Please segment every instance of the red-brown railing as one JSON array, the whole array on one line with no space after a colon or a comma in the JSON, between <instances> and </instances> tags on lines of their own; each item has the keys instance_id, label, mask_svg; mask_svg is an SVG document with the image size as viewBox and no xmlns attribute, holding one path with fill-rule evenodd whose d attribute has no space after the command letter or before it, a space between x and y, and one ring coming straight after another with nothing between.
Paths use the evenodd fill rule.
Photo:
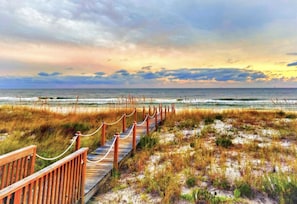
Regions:
<instances>
[{"instance_id":1,"label":"red-brown railing","mask_svg":"<svg viewBox=\"0 0 297 204\"><path fill-rule=\"evenodd\" d=\"M60 160L49 166L1 190L0 191L0 203L12 203L16 204L21 203L29 203L27 204L36 203L57 203L61 204L68 203L84 203L84 186L85 182L86 168L87 154L88 148L82 148L77 151Z\"/></svg>"},{"instance_id":2,"label":"red-brown railing","mask_svg":"<svg viewBox=\"0 0 297 204\"><path fill-rule=\"evenodd\" d=\"M32 145L9 153L4 155L0 156L0 190L26 177L34 173L34 167L36 156L36 146Z\"/></svg>"}]
</instances>

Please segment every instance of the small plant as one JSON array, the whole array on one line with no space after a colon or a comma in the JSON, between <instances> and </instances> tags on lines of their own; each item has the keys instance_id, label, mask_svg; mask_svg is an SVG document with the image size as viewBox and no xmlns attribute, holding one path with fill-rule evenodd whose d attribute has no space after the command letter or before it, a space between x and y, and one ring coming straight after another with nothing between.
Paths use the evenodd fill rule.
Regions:
<instances>
[{"instance_id":1,"label":"small plant","mask_svg":"<svg viewBox=\"0 0 297 204\"><path fill-rule=\"evenodd\" d=\"M194 191L193 189L192 196L193 198L195 203L198 204L210 203L215 204L220 203L220 200L213 195L206 189L195 189Z\"/></svg>"},{"instance_id":2,"label":"small plant","mask_svg":"<svg viewBox=\"0 0 297 204\"><path fill-rule=\"evenodd\" d=\"M208 125L214 123L214 119L210 117L206 117L204 120L205 125Z\"/></svg>"},{"instance_id":3,"label":"small plant","mask_svg":"<svg viewBox=\"0 0 297 204\"><path fill-rule=\"evenodd\" d=\"M139 144L139 147L145 149L147 148L150 149L155 146L158 142L158 139L157 138L150 135L146 136L141 137Z\"/></svg>"},{"instance_id":4,"label":"small plant","mask_svg":"<svg viewBox=\"0 0 297 204\"><path fill-rule=\"evenodd\" d=\"M186 183L188 187L194 187L195 186L197 181L196 177L192 176L188 178L187 177Z\"/></svg>"},{"instance_id":5,"label":"small plant","mask_svg":"<svg viewBox=\"0 0 297 204\"><path fill-rule=\"evenodd\" d=\"M240 196L240 197L244 197L251 198L253 197L253 191L250 185L251 184L249 184L245 182L239 182L236 186L236 194Z\"/></svg>"},{"instance_id":6,"label":"small plant","mask_svg":"<svg viewBox=\"0 0 297 204\"><path fill-rule=\"evenodd\" d=\"M215 140L217 146L221 146L225 148L230 148L228 147L232 146L232 142L230 138L226 136L221 136L217 138L216 141Z\"/></svg>"},{"instance_id":7,"label":"small plant","mask_svg":"<svg viewBox=\"0 0 297 204\"><path fill-rule=\"evenodd\" d=\"M240 198L241 194L240 190L236 188L233 193L235 198Z\"/></svg>"},{"instance_id":8,"label":"small plant","mask_svg":"<svg viewBox=\"0 0 297 204\"><path fill-rule=\"evenodd\" d=\"M217 179L213 181L213 185L219 189L229 190L230 189L230 185L227 179L225 178L220 178L222 179Z\"/></svg>"},{"instance_id":9,"label":"small plant","mask_svg":"<svg viewBox=\"0 0 297 204\"><path fill-rule=\"evenodd\" d=\"M222 114L218 114L216 115L215 116L216 121L217 120L221 120L222 122L223 118L223 115Z\"/></svg>"}]
</instances>

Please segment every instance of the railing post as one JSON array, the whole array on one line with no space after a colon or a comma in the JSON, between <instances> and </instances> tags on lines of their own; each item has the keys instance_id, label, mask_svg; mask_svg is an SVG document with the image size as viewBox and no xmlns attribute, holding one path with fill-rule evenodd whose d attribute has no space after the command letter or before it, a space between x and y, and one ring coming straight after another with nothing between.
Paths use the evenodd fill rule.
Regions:
<instances>
[{"instance_id":1,"label":"railing post","mask_svg":"<svg viewBox=\"0 0 297 204\"><path fill-rule=\"evenodd\" d=\"M81 144L80 145L81 141L80 143L81 132L79 131L77 131L76 134L77 135L75 149L76 151L80 149L80 146Z\"/></svg>"},{"instance_id":2,"label":"railing post","mask_svg":"<svg viewBox=\"0 0 297 204\"><path fill-rule=\"evenodd\" d=\"M157 109L155 109L155 130L159 129L158 128L158 118Z\"/></svg>"},{"instance_id":3,"label":"railing post","mask_svg":"<svg viewBox=\"0 0 297 204\"><path fill-rule=\"evenodd\" d=\"M161 104L160 109L160 119L162 123L163 120L163 109Z\"/></svg>"},{"instance_id":4,"label":"railing post","mask_svg":"<svg viewBox=\"0 0 297 204\"><path fill-rule=\"evenodd\" d=\"M34 173L34 170L36 158L36 147L37 149L36 145L33 150L33 153L31 159L32 157L31 162L31 166L30 169L31 167L30 174L30 175Z\"/></svg>"},{"instance_id":5,"label":"railing post","mask_svg":"<svg viewBox=\"0 0 297 204\"><path fill-rule=\"evenodd\" d=\"M150 118L148 117L147 116L146 127L146 132L148 136L149 134L149 122Z\"/></svg>"},{"instance_id":6,"label":"railing post","mask_svg":"<svg viewBox=\"0 0 297 204\"><path fill-rule=\"evenodd\" d=\"M167 109L168 115L170 112L169 105L168 104Z\"/></svg>"},{"instance_id":7,"label":"railing post","mask_svg":"<svg viewBox=\"0 0 297 204\"><path fill-rule=\"evenodd\" d=\"M133 151L134 155L136 152L136 135L137 123L138 122L134 121L133 132L133 139L132 143Z\"/></svg>"},{"instance_id":8,"label":"railing post","mask_svg":"<svg viewBox=\"0 0 297 204\"><path fill-rule=\"evenodd\" d=\"M85 203L84 196L85 185L86 177L86 173L87 157L87 151L86 151L83 153L83 157L81 163L82 167L81 182L81 187L80 191L81 195L80 194L81 198L81 204L84 204Z\"/></svg>"},{"instance_id":9,"label":"railing post","mask_svg":"<svg viewBox=\"0 0 297 204\"><path fill-rule=\"evenodd\" d=\"M103 120L102 130L101 139L101 146L104 146L105 145L106 137L106 125Z\"/></svg>"},{"instance_id":10,"label":"railing post","mask_svg":"<svg viewBox=\"0 0 297 204\"><path fill-rule=\"evenodd\" d=\"M115 136L114 152L114 169L117 170L118 170L118 155L119 141L119 137L120 137L119 133L116 133Z\"/></svg>"},{"instance_id":11,"label":"railing post","mask_svg":"<svg viewBox=\"0 0 297 204\"><path fill-rule=\"evenodd\" d=\"M172 104L172 113L175 114L175 106L176 105Z\"/></svg>"},{"instance_id":12,"label":"railing post","mask_svg":"<svg viewBox=\"0 0 297 204\"><path fill-rule=\"evenodd\" d=\"M135 107L134 112L135 110L134 115L134 120L137 121L137 109Z\"/></svg>"},{"instance_id":13,"label":"railing post","mask_svg":"<svg viewBox=\"0 0 297 204\"><path fill-rule=\"evenodd\" d=\"M143 121L145 118L145 106L143 106Z\"/></svg>"},{"instance_id":14,"label":"railing post","mask_svg":"<svg viewBox=\"0 0 297 204\"><path fill-rule=\"evenodd\" d=\"M167 116L167 106L165 106L165 116L164 114L166 120Z\"/></svg>"},{"instance_id":15,"label":"railing post","mask_svg":"<svg viewBox=\"0 0 297 204\"><path fill-rule=\"evenodd\" d=\"M122 132L125 132L126 130L126 114L124 114L122 121Z\"/></svg>"}]
</instances>

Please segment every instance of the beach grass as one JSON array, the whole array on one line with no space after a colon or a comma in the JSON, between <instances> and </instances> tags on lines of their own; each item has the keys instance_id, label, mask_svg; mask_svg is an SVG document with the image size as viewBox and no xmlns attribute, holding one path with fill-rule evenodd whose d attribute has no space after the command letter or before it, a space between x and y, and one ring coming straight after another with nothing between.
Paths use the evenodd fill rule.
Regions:
<instances>
[{"instance_id":1,"label":"beach grass","mask_svg":"<svg viewBox=\"0 0 297 204\"><path fill-rule=\"evenodd\" d=\"M119 179L115 186L121 185L127 181L127 177L131 176L127 190L123 189L114 196L131 190L131 184L137 192L145 192L145 203L153 203L157 202L164 203L248 203L261 201L271 203L296 203L297 169L296 157L297 153L296 126L297 128L296 114L291 112L277 111L231 110L218 112L206 110L184 110L167 119L159 131L153 134L158 141L152 148L140 148L135 156L127 160L122 169L124 179ZM107 193L107 197L99 195L97 199L108 199L111 195ZM137 201L137 193L133 197L130 202Z\"/></svg>"},{"instance_id":2,"label":"beach grass","mask_svg":"<svg viewBox=\"0 0 297 204\"><path fill-rule=\"evenodd\" d=\"M129 113L133 111L124 109L122 110L106 110L99 113L68 113L64 114L43 110L33 109L28 107L6 106L2 106L0 109L0 133L1 137L0 146L0 154L4 154L20 148L31 145L36 145L38 154L44 157L55 157L64 151L70 144L76 132L80 130L82 134L93 133L102 123L102 121L109 122L113 122L117 120L125 113ZM82 147L89 147L91 152L100 145L101 137L101 131L100 131L91 137L83 137L81 140ZM122 129L122 122L106 128L106 134L107 138L111 138L116 132L120 132ZM35 167L37 171L53 162L45 161L38 159ZM132 118L127 118L127 127L132 124L133 120ZM69 152L69 153L74 151L74 146Z\"/></svg>"}]
</instances>

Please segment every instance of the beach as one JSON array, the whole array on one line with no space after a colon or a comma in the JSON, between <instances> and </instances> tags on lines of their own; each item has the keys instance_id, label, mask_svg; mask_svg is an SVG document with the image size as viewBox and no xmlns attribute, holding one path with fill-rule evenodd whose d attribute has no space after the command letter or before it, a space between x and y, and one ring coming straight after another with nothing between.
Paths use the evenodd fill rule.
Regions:
<instances>
[{"instance_id":1,"label":"beach","mask_svg":"<svg viewBox=\"0 0 297 204\"><path fill-rule=\"evenodd\" d=\"M237 107L208 106L207 108L171 103L173 99L170 99L170 103L164 103L163 108L167 107L171 109L173 104L176 108L176 114L168 116L164 124L154 133L148 136L159 142L152 147L140 147L135 155L124 162L118 174L110 179L104 192L99 193L88 203L193 203L200 200L212 203L288 203L296 201L297 183L297 164L296 160L297 148L297 115L293 108L282 107L269 108ZM75 132L79 130L85 133L91 132L97 128L101 121L115 121L120 115L137 109L139 122L142 117L143 106L147 110L156 106L158 99L153 99L147 103L128 103L128 102L103 105L82 104L79 98L77 103L45 104L40 105L22 104L7 104L0 107L2 118L7 123L0 125L1 139L1 152L9 151L27 144L36 144L40 154L54 155L61 151L71 140ZM83 145L94 149L100 139L100 133L95 140L84 140ZM111 138L119 127L114 127L108 130ZM42 168L50 163L39 163L38 167ZM133 123L132 119L128 123Z\"/></svg>"}]
</instances>

